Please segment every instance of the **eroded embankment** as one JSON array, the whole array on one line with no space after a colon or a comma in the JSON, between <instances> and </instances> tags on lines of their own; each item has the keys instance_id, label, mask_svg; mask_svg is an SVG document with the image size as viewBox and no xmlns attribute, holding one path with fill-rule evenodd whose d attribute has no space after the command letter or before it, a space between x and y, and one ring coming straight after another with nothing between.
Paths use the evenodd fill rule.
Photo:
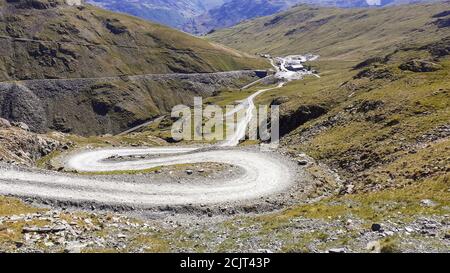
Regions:
<instances>
[{"instance_id":1,"label":"eroded embankment","mask_svg":"<svg viewBox=\"0 0 450 273\"><path fill-rule=\"evenodd\" d=\"M117 133L142 123L159 115L169 112L173 106L180 104L191 105L193 96L211 96L217 92L226 88L237 88L260 77L262 72L254 71L234 71L230 72L195 74L177 74L145 75L101 78L42 80L34 80L15 82L6 82L0 83L0 116L10 120L26 122L33 131L42 132L53 130L83 135Z\"/></svg>"}]
</instances>

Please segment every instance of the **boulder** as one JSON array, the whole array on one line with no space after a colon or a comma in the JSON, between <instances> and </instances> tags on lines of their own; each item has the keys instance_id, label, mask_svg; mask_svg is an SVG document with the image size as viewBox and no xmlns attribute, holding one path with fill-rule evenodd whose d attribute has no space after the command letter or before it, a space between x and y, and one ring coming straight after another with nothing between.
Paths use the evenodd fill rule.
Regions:
<instances>
[{"instance_id":1,"label":"boulder","mask_svg":"<svg viewBox=\"0 0 450 273\"><path fill-rule=\"evenodd\" d=\"M420 202L422 206L429 207L436 207L438 204L435 202L429 199L423 199L425 200L421 200L421 202Z\"/></svg>"},{"instance_id":2,"label":"boulder","mask_svg":"<svg viewBox=\"0 0 450 273\"><path fill-rule=\"evenodd\" d=\"M298 165L303 166L309 165L307 164L310 163L306 160L301 159L297 160Z\"/></svg>"},{"instance_id":3,"label":"boulder","mask_svg":"<svg viewBox=\"0 0 450 273\"><path fill-rule=\"evenodd\" d=\"M371 230L374 232L378 232L382 230L382 228L380 224L375 223L371 226Z\"/></svg>"},{"instance_id":4,"label":"boulder","mask_svg":"<svg viewBox=\"0 0 450 273\"><path fill-rule=\"evenodd\" d=\"M106 28L116 35L122 34L128 32L128 30L126 26L120 23L120 22L121 21L108 19L106 22Z\"/></svg>"},{"instance_id":5,"label":"boulder","mask_svg":"<svg viewBox=\"0 0 450 273\"><path fill-rule=\"evenodd\" d=\"M87 247L86 246L86 245L79 242L69 242L64 250L64 253L81 253L83 248Z\"/></svg>"},{"instance_id":6,"label":"boulder","mask_svg":"<svg viewBox=\"0 0 450 273\"><path fill-rule=\"evenodd\" d=\"M272 107L274 105L281 105L290 101L289 97L285 96L280 96L282 97L275 98L271 103Z\"/></svg>"},{"instance_id":7,"label":"boulder","mask_svg":"<svg viewBox=\"0 0 450 273\"><path fill-rule=\"evenodd\" d=\"M336 253L334 254L339 253L346 253L346 249L344 248L332 248L334 249L330 249L329 248L328 253Z\"/></svg>"},{"instance_id":8,"label":"boulder","mask_svg":"<svg viewBox=\"0 0 450 273\"><path fill-rule=\"evenodd\" d=\"M12 125L26 131L30 131L30 129L28 125L23 122L13 122Z\"/></svg>"},{"instance_id":9,"label":"boulder","mask_svg":"<svg viewBox=\"0 0 450 273\"><path fill-rule=\"evenodd\" d=\"M11 126L10 122L8 120L1 118L0 119L0 128L10 128Z\"/></svg>"}]
</instances>

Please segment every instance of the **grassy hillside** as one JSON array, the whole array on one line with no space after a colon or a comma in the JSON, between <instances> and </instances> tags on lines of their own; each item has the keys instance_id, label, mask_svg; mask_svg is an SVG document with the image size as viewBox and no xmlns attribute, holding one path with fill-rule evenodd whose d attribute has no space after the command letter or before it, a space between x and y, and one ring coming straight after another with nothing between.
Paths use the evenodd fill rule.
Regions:
<instances>
[{"instance_id":1,"label":"grassy hillside","mask_svg":"<svg viewBox=\"0 0 450 273\"><path fill-rule=\"evenodd\" d=\"M263 94L258 99L260 104L281 103L281 132L284 137L283 145L294 154L304 152L321 162L325 162L339 173L345 182L343 192L378 190L386 188L399 187L424 180L448 175L448 159L443 155L448 154L448 138L450 134L450 97L449 93L450 51L450 2L432 4L425 4L378 9L356 9L346 10L300 6L274 16L257 19L213 34L211 38L218 41L226 41L237 48L274 54L317 53L322 56L319 61L311 64L320 72L320 80L314 77L290 83L280 90Z\"/></svg>"},{"instance_id":2,"label":"grassy hillside","mask_svg":"<svg viewBox=\"0 0 450 273\"><path fill-rule=\"evenodd\" d=\"M70 7L61 0L8 1L0 0L0 80L13 80L51 78L96 77L137 74L183 72L208 72L234 70L266 66L265 62L241 53L160 25L122 14L117 14L88 5L80 7Z\"/></svg>"},{"instance_id":3,"label":"grassy hillside","mask_svg":"<svg viewBox=\"0 0 450 273\"><path fill-rule=\"evenodd\" d=\"M259 104L281 104L282 148L296 158L304 153L310 156L318 163L324 163L340 177L338 188L335 180L324 177L322 171L312 165L310 171L317 181L314 197L325 195L330 197L320 202L309 205L298 205L282 213L278 213L262 219L264 227L260 237L275 236L285 243L284 251L316 251L312 245L321 240L320 249L345 246L364 250L365 245L346 232L340 240L319 239L334 236L334 228L309 236L304 233L292 235L284 230L295 230L294 222L300 219L322 218L328 223L334 219L355 219L368 226L375 222L385 224L390 221L411 224L421 219L448 215L448 200L450 185L449 166L450 122L450 3L441 3L368 10L317 9L301 6L284 13L244 23L233 28L213 33L211 38L243 50L278 55L313 52L322 55L320 60L310 64L319 71L321 79L313 77L289 83L282 89L264 94L257 98ZM392 238L400 248L388 251L401 251L408 248L403 242L410 240L412 235L395 234ZM415 247L427 245L432 240L430 235L415 236ZM444 249L448 242L439 234L431 249ZM262 220L250 219L249 227ZM434 208L428 212L427 202ZM236 236L247 236L241 232Z\"/></svg>"},{"instance_id":4,"label":"grassy hillside","mask_svg":"<svg viewBox=\"0 0 450 273\"><path fill-rule=\"evenodd\" d=\"M327 164L337 171L345 181L345 192L366 191L405 186L426 179L448 177L449 160L447 157L450 132L450 84L448 80L450 76L449 44L448 39L439 45L445 46L445 56L438 57L430 53L437 48L435 43L425 48L411 48L383 56L376 63L363 62L357 70L347 62L324 61L316 64L322 72L322 79L310 79L291 83L277 93L268 93L259 98L259 103L270 103L280 96L284 97L282 105L282 133L284 133L283 145L294 154L304 152L316 159ZM434 64L430 71L415 69L428 62ZM315 111L316 116L310 114Z\"/></svg>"},{"instance_id":5,"label":"grassy hillside","mask_svg":"<svg viewBox=\"0 0 450 273\"><path fill-rule=\"evenodd\" d=\"M279 14L242 23L234 27L216 32L210 35L210 39L247 52L262 53L284 54L303 53L308 52L320 54L324 58L352 60L357 60L370 55L381 54L402 45L425 44L450 35L449 24L449 17L442 12L450 9L450 2L441 2L443 3L410 5L400 6L378 9L354 9L320 8L301 5Z\"/></svg>"}]
</instances>

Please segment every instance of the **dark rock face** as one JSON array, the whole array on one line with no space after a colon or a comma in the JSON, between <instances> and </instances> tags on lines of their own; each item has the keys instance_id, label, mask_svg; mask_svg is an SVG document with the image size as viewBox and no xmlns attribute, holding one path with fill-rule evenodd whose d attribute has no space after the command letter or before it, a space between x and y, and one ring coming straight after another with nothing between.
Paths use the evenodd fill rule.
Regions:
<instances>
[{"instance_id":1,"label":"dark rock face","mask_svg":"<svg viewBox=\"0 0 450 273\"><path fill-rule=\"evenodd\" d=\"M46 114L42 102L38 96L29 89L22 85L18 84L2 84L0 87L0 112L1 116L11 121L21 121L29 125L33 131L42 131L46 126L46 120L45 118Z\"/></svg>"},{"instance_id":2,"label":"dark rock face","mask_svg":"<svg viewBox=\"0 0 450 273\"><path fill-rule=\"evenodd\" d=\"M376 63L381 63L385 60L383 58L379 57L374 57L367 59L353 67L353 69L357 70L360 69L364 68Z\"/></svg>"},{"instance_id":3,"label":"dark rock face","mask_svg":"<svg viewBox=\"0 0 450 273\"><path fill-rule=\"evenodd\" d=\"M415 72L432 72L440 69L441 67L440 65L429 61L421 60L410 60L400 65L399 67L401 70L405 70Z\"/></svg>"},{"instance_id":4,"label":"dark rock face","mask_svg":"<svg viewBox=\"0 0 450 273\"><path fill-rule=\"evenodd\" d=\"M434 15L433 14L433 18L438 18L445 17L449 15L450 15L450 10L446 10L446 11L441 12Z\"/></svg>"},{"instance_id":5,"label":"dark rock face","mask_svg":"<svg viewBox=\"0 0 450 273\"><path fill-rule=\"evenodd\" d=\"M436 58L440 58L445 56L450 55L450 37L445 37L447 38L443 38L442 40L435 43L433 43L422 48L420 49L424 49L427 50Z\"/></svg>"},{"instance_id":6,"label":"dark rock face","mask_svg":"<svg viewBox=\"0 0 450 273\"><path fill-rule=\"evenodd\" d=\"M383 106L385 102L381 101L364 101L357 107L356 112L363 113L367 113L367 112L375 110Z\"/></svg>"},{"instance_id":7,"label":"dark rock face","mask_svg":"<svg viewBox=\"0 0 450 273\"><path fill-rule=\"evenodd\" d=\"M281 105L285 103L289 102L290 99L288 98L290 97L284 96L276 98L272 101L271 105Z\"/></svg>"},{"instance_id":8,"label":"dark rock face","mask_svg":"<svg viewBox=\"0 0 450 273\"><path fill-rule=\"evenodd\" d=\"M396 78L394 74L388 67L382 66L371 66L360 71L354 78L355 79L368 78L372 80L381 79L392 80Z\"/></svg>"},{"instance_id":9,"label":"dark rock face","mask_svg":"<svg viewBox=\"0 0 450 273\"><path fill-rule=\"evenodd\" d=\"M305 106L300 106L297 110L293 111L284 112L280 113L280 136L283 136L307 122L311 120L315 119L321 116L327 112L328 110L318 105L303 105Z\"/></svg>"},{"instance_id":10,"label":"dark rock face","mask_svg":"<svg viewBox=\"0 0 450 273\"><path fill-rule=\"evenodd\" d=\"M112 32L112 33L117 35L128 32L126 26L122 25L119 20L112 20L108 19L106 22L106 28Z\"/></svg>"},{"instance_id":11,"label":"dark rock face","mask_svg":"<svg viewBox=\"0 0 450 273\"><path fill-rule=\"evenodd\" d=\"M450 27L450 18L445 18L443 19L438 19L435 23L438 28L445 28Z\"/></svg>"}]
</instances>

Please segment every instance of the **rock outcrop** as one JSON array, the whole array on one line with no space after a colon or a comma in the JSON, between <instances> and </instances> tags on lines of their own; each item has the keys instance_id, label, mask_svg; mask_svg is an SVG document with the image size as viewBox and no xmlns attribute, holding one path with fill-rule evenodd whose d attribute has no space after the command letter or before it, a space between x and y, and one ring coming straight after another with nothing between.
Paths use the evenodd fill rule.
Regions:
<instances>
[{"instance_id":1,"label":"rock outcrop","mask_svg":"<svg viewBox=\"0 0 450 273\"><path fill-rule=\"evenodd\" d=\"M440 69L441 67L440 65L429 61L424 60L420 60L414 59L415 60L411 60L404 63L399 66L400 69L415 72L432 72Z\"/></svg>"},{"instance_id":2,"label":"rock outcrop","mask_svg":"<svg viewBox=\"0 0 450 273\"><path fill-rule=\"evenodd\" d=\"M48 135L40 135L28 131L28 125L22 122L12 123L4 119L0 119L0 163L18 164L30 166L36 163L36 160L49 154L57 149L62 149L62 147L69 147L71 144L65 141L63 136L53 133L52 137Z\"/></svg>"},{"instance_id":3,"label":"rock outcrop","mask_svg":"<svg viewBox=\"0 0 450 273\"><path fill-rule=\"evenodd\" d=\"M317 118L323 115L327 112L327 109L319 105L303 105L294 110L285 110L281 106L280 119L280 135L283 136L289 133L293 130L304 124L309 121ZM275 105L274 103L271 104Z\"/></svg>"}]
</instances>

